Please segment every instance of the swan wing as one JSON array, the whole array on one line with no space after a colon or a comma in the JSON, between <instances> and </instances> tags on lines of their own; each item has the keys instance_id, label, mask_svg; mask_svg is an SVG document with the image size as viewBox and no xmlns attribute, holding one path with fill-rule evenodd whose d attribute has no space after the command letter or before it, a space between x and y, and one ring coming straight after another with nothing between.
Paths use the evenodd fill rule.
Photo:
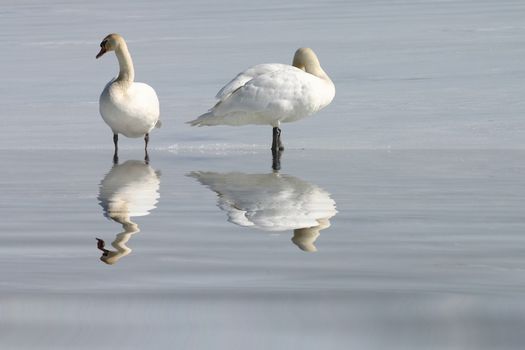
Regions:
<instances>
[{"instance_id":1,"label":"swan wing","mask_svg":"<svg viewBox=\"0 0 525 350\"><path fill-rule=\"evenodd\" d=\"M152 87L144 83L134 82L127 92L129 101L130 101L129 106L134 108L135 115L141 115L145 118L150 119L153 123L154 126L157 122L160 114L158 97L155 91Z\"/></svg>"},{"instance_id":2,"label":"swan wing","mask_svg":"<svg viewBox=\"0 0 525 350\"><path fill-rule=\"evenodd\" d=\"M260 75L250 80L215 105L211 110L188 123L194 126L217 125L233 125L262 124L278 126L280 122L290 122L312 114L330 103L335 93L333 84L292 66L282 65L279 70Z\"/></svg>"},{"instance_id":3,"label":"swan wing","mask_svg":"<svg viewBox=\"0 0 525 350\"><path fill-rule=\"evenodd\" d=\"M160 113L158 97L152 87L143 83L133 83L128 87L124 87L117 82L111 82L106 87L100 97L100 112L105 122L110 126L114 133L119 133L129 137L140 137L152 130L158 122Z\"/></svg>"},{"instance_id":4,"label":"swan wing","mask_svg":"<svg viewBox=\"0 0 525 350\"><path fill-rule=\"evenodd\" d=\"M233 93L234 91L243 86L249 81L261 75L273 72L281 69L288 65L276 63L269 64L261 64L251 67L240 73L220 90L217 94L215 98L221 101L225 99Z\"/></svg>"},{"instance_id":5,"label":"swan wing","mask_svg":"<svg viewBox=\"0 0 525 350\"><path fill-rule=\"evenodd\" d=\"M218 194L218 206L228 214L228 221L241 226L258 228L267 231L277 231L318 226L318 219L329 218L336 214L335 201L331 198L329 193L317 186L295 177L282 174L247 174L234 172L230 173L198 172L192 172L189 176L196 178L200 183Z\"/></svg>"},{"instance_id":6,"label":"swan wing","mask_svg":"<svg viewBox=\"0 0 525 350\"><path fill-rule=\"evenodd\" d=\"M287 115L299 112L303 112L304 109L313 109L317 99L316 92L320 83L320 79L295 67L285 65L281 69L268 73L257 76L235 91L224 100L218 103L212 110L214 115L225 115L236 112L259 113L274 115Z\"/></svg>"}]
</instances>

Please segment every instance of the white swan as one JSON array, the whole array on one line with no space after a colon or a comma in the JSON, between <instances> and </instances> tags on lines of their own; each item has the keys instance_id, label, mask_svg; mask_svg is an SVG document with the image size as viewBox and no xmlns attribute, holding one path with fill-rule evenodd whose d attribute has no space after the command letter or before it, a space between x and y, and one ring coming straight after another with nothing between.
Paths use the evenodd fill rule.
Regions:
<instances>
[{"instance_id":1,"label":"white swan","mask_svg":"<svg viewBox=\"0 0 525 350\"><path fill-rule=\"evenodd\" d=\"M318 58L311 48L300 48L295 53L292 66L284 64L261 64L250 68L239 74L217 93L218 103L206 113L187 123L193 126L229 125L236 126L251 124L266 124L273 127L273 135L272 150L284 149L280 138L280 124L299 120L320 110L329 104L335 96L335 85L321 67Z\"/></svg>"},{"instance_id":2,"label":"white swan","mask_svg":"<svg viewBox=\"0 0 525 350\"><path fill-rule=\"evenodd\" d=\"M100 259L107 264L114 264L121 258L131 253L131 249L125 245L132 235L140 231L138 225L131 220L132 217L149 215L150 211L155 208L160 196L159 192L160 182L160 172L156 172L147 164L141 161L133 160L129 160L122 164L113 166L109 173L105 176L100 185L98 200L103 210L105 216L122 225L124 231L118 234L112 244L116 251L111 251L104 248L104 241L97 238L98 242L98 248L103 252Z\"/></svg>"},{"instance_id":3,"label":"white swan","mask_svg":"<svg viewBox=\"0 0 525 350\"><path fill-rule=\"evenodd\" d=\"M294 230L292 241L303 250L311 252L316 250L314 243L319 235L319 231L330 226L329 219L336 214L335 201L331 198L329 193L317 186L293 176L276 173L264 174L246 174L238 172L225 173L205 172L193 172L189 175L218 194L218 206L228 214L228 221L240 226L256 228L266 231L279 231Z\"/></svg>"},{"instance_id":4,"label":"white swan","mask_svg":"<svg viewBox=\"0 0 525 350\"><path fill-rule=\"evenodd\" d=\"M159 102L155 90L147 84L134 82L134 66L126 42L120 34L108 34L100 44L101 50L96 56L97 59L109 51L115 51L119 64L119 75L108 83L103 90L99 100L100 113L103 119L112 129L115 148L114 162L118 162L118 133L132 138L144 137L145 145L146 159L148 158L147 149L150 131L155 127L160 127L159 113Z\"/></svg>"}]
</instances>

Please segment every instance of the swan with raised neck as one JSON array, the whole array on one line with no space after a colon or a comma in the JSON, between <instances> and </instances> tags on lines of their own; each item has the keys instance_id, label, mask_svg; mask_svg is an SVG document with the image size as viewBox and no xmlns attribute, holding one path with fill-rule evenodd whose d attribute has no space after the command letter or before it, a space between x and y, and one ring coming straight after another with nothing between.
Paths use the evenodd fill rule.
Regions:
<instances>
[{"instance_id":1,"label":"swan with raised neck","mask_svg":"<svg viewBox=\"0 0 525 350\"><path fill-rule=\"evenodd\" d=\"M159 102L155 90L147 84L134 82L135 75L133 63L127 44L121 35L113 33L106 36L100 44L100 51L96 56L97 60L107 52L114 51L119 63L119 74L106 85L100 97L100 112L105 122L109 125L113 132L113 138L115 149L113 162L118 163L118 134L122 134L128 137L144 137L145 143L145 160L149 159L147 149L149 138L149 132L155 127L160 127L159 113Z\"/></svg>"},{"instance_id":2,"label":"swan with raised neck","mask_svg":"<svg viewBox=\"0 0 525 350\"><path fill-rule=\"evenodd\" d=\"M114 33L106 36L100 44L101 50L96 56L97 59L106 53L110 51L114 51L119 63L119 74L115 81L133 82L135 77L133 62L129 50L125 41L121 35Z\"/></svg>"}]
</instances>

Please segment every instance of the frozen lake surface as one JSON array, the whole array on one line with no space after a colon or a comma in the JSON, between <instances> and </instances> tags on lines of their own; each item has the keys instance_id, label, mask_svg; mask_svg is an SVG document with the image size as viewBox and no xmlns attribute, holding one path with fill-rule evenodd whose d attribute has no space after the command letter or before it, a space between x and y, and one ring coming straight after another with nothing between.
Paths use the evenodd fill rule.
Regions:
<instances>
[{"instance_id":1,"label":"frozen lake surface","mask_svg":"<svg viewBox=\"0 0 525 350\"><path fill-rule=\"evenodd\" d=\"M525 151L285 151L279 178L271 171L270 151L215 153L153 151L150 166L136 160L137 150L123 152L119 167L111 166L111 152L101 151L25 151L1 153L7 167L2 171L1 274L1 341L5 349L115 348L142 349L150 344L156 347L259 349L277 348L458 349L518 349L524 341L525 305L524 215L525 189L522 185L525 168ZM259 222L282 223L298 220L306 196L311 210L327 217L328 225L306 232L300 225L273 232L240 224L231 218L234 206L237 211L258 208ZM107 251L119 253L110 243L120 241L120 254L112 266L102 262L95 238L105 240ZM215 174L215 185L203 186L195 177L196 172ZM266 205L268 192L279 204L271 213ZM316 247L317 253L300 250L306 247ZM224 192L221 197L209 188ZM334 202L338 212L329 211Z\"/></svg>"},{"instance_id":2,"label":"frozen lake surface","mask_svg":"<svg viewBox=\"0 0 525 350\"><path fill-rule=\"evenodd\" d=\"M65 2L5 1L0 11L2 124L0 187L0 349L143 349L148 348L223 349L522 349L525 342L525 185L524 69L525 1L485 1L275 1L113 1ZM270 127L192 128L184 123L213 106L215 93L239 71L261 62L291 62L295 48L312 46L337 88L335 101L312 118L283 126L284 153L279 174L271 171ZM112 54L95 61L101 38L116 31L127 39L136 67L136 78L153 86L160 97L163 128L151 133L151 164L143 164L142 140L121 138L121 164L113 167L111 133L98 114L98 95L118 69Z\"/></svg>"},{"instance_id":3,"label":"frozen lake surface","mask_svg":"<svg viewBox=\"0 0 525 350\"><path fill-rule=\"evenodd\" d=\"M98 114L98 97L104 86L117 72L117 61L111 54L96 60L100 42L107 33L119 32L127 39L136 68L136 79L153 85L160 98L163 129L152 137L152 147L199 147L202 143L268 145L271 131L264 128L242 128L221 127L193 129L184 123L203 113L213 105L216 92L240 71L256 63L275 62L290 63L295 50L302 46L314 47L324 68L333 79L337 90L333 103L314 117L283 127L283 137L288 147L337 149L438 148L500 149L525 147L523 117L525 110L523 89L525 50L522 39L525 35L525 1L513 1L318 1L308 0L285 3L275 0L261 2L197 0L190 3L177 1L92 1L66 5L58 1L16 1L2 8L0 44L10 52L0 58L3 71L0 93L3 99L3 135L0 148L111 148L111 133ZM123 141L123 146L138 147L136 140Z\"/></svg>"}]
</instances>

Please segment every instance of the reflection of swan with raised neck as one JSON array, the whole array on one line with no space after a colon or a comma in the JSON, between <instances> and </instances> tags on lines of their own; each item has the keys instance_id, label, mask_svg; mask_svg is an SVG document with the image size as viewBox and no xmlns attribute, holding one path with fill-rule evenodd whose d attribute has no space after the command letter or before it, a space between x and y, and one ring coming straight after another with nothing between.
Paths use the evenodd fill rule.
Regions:
<instances>
[{"instance_id":1,"label":"reflection of swan with raised neck","mask_svg":"<svg viewBox=\"0 0 525 350\"><path fill-rule=\"evenodd\" d=\"M101 182L98 199L103 209L105 216L122 225L124 231L118 234L111 245L117 250L113 251L105 249L103 240L97 238L98 242L97 247L103 252L100 259L107 264L114 264L121 258L131 253L131 249L125 245L132 235L140 231L138 225L131 220L132 217L149 215L150 211L155 208L159 198L160 176L160 172L154 170L147 164L141 161L133 160L129 160L122 164L118 165L114 165L110 171Z\"/></svg>"},{"instance_id":2,"label":"reflection of swan with raised neck","mask_svg":"<svg viewBox=\"0 0 525 350\"><path fill-rule=\"evenodd\" d=\"M317 250L314 243L319 235L319 231L330 226L329 219L336 214L335 201L331 198L329 193L317 186L293 176L276 173L264 174L248 174L237 172L226 173L204 172L192 172L189 176L195 178L202 184L218 194L218 206L228 214L228 221L240 226L257 228L266 231L281 231L294 230L294 236L291 241L304 251L312 252Z\"/></svg>"},{"instance_id":3,"label":"reflection of swan with raised neck","mask_svg":"<svg viewBox=\"0 0 525 350\"><path fill-rule=\"evenodd\" d=\"M115 150L114 161L118 163L118 133L131 138L145 137L145 158L148 159L147 149L150 131L155 127L160 127L159 113L159 102L155 90L147 84L134 82L134 66L126 43L123 37L118 34L110 34L104 38L100 45L101 49L96 58L100 57L108 51L115 51L119 64L119 75L106 85L100 97L99 102L100 113L103 119L113 131L113 138Z\"/></svg>"},{"instance_id":4,"label":"reflection of swan with raised neck","mask_svg":"<svg viewBox=\"0 0 525 350\"><path fill-rule=\"evenodd\" d=\"M297 121L315 113L330 104L335 95L335 86L320 64L319 60L313 50L309 48L300 48L295 53L292 65L274 63L256 65L240 73L217 93L216 97L219 101L208 112L189 122L193 126L203 126L224 125L237 126L251 124L269 125L273 127L273 133L272 150L284 149L280 136L281 135L280 124Z\"/></svg>"}]
</instances>

